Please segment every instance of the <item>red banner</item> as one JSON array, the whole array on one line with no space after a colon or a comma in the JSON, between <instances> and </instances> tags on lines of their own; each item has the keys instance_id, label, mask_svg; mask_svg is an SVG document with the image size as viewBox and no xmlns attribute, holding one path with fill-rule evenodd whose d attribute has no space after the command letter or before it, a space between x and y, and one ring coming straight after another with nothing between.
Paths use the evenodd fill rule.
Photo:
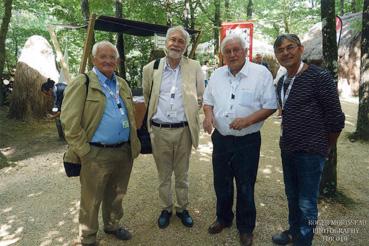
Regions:
<instances>
[{"instance_id":1,"label":"red banner","mask_svg":"<svg viewBox=\"0 0 369 246\"><path fill-rule=\"evenodd\" d=\"M220 43L221 43L225 36L231 33L236 33L242 36L245 40L248 47L248 53L247 55L249 60L252 61L252 55L253 27L253 23L248 21L245 21L241 22L234 22L222 23L220 31ZM221 54L220 55L221 64L223 63L222 60L223 60Z\"/></svg>"}]
</instances>

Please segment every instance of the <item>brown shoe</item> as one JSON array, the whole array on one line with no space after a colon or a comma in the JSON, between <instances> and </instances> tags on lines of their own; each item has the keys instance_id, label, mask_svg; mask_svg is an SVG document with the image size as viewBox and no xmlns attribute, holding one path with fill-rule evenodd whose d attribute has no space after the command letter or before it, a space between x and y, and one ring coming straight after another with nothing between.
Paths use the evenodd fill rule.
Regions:
<instances>
[{"instance_id":1,"label":"brown shoe","mask_svg":"<svg viewBox=\"0 0 369 246\"><path fill-rule=\"evenodd\" d=\"M209 226L208 231L209 234L216 234L221 232L224 228L228 228L231 227L231 224L229 225L222 224L220 223L216 220L213 224Z\"/></svg>"},{"instance_id":2,"label":"brown shoe","mask_svg":"<svg viewBox=\"0 0 369 246\"><path fill-rule=\"evenodd\" d=\"M251 246L253 242L253 234L251 233L240 233L239 238L240 236L240 245L243 246Z\"/></svg>"}]
</instances>

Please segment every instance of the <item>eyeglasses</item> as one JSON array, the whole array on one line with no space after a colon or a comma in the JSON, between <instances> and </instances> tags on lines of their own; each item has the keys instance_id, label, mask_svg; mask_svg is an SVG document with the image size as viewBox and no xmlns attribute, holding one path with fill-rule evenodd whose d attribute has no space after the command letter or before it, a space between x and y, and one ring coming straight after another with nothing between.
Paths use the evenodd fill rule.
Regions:
<instances>
[{"instance_id":1,"label":"eyeglasses","mask_svg":"<svg viewBox=\"0 0 369 246\"><path fill-rule=\"evenodd\" d=\"M232 54L238 54L243 50L240 48L235 48L231 49L225 49L224 51L224 55L226 56L230 56Z\"/></svg>"},{"instance_id":2,"label":"eyeglasses","mask_svg":"<svg viewBox=\"0 0 369 246\"><path fill-rule=\"evenodd\" d=\"M174 43L177 43L181 45L185 45L186 43L187 42L183 39L174 37L169 38L169 42L170 41Z\"/></svg>"},{"instance_id":3,"label":"eyeglasses","mask_svg":"<svg viewBox=\"0 0 369 246\"><path fill-rule=\"evenodd\" d=\"M299 45L293 45L291 44L284 48L279 48L275 49L275 53L278 55L285 53L283 52L286 51L289 53L293 52L298 46L299 48Z\"/></svg>"}]
</instances>

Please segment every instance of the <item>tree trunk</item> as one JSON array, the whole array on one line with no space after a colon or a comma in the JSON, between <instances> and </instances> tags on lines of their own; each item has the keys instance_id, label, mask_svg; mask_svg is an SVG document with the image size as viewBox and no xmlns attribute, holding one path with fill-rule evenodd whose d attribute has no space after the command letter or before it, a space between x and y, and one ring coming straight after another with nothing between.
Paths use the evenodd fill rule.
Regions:
<instances>
[{"instance_id":1,"label":"tree trunk","mask_svg":"<svg viewBox=\"0 0 369 246\"><path fill-rule=\"evenodd\" d=\"M357 121L357 126L355 134L357 138L368 141L369 139L369 78L369 19L369 1L365 0L363 4L362 28L361 41L361 61L360 76L359 99L359 105Z\"/></svg>"},{"instance_id":2,"label":"tree trunk","mask_svg":"<svg viewBox=\"0 0 369 246\"><path fill-rule=\"evenodd\" d=\"M165 0L165 5L166 15L167 21L166 21L168 26L172 26L172 0Z\"/></svg>"},{"instance_id":3,"label":"tree trunk","mask_svg":"<svg viewBox=\"0 0 369 246\"><path fill-rule=\"evenodd\" d=\"M287 12L285 12L283 18L285 33L289 33L290 32L289 27L289 22Z\"/></svg>"},{"instance_id":4,"label":"tree trunk","mask_svg":"<svg viewBox=\"0 0 369 246\"><path fill-rule=\"evenodd\" d=\"M88 24L90 14L89 7L89 0L81 0L81 7L82 15L85 20L86 24ZM90 50L90 55L88 61L88 68L89 70L92 69L93 66L92 61L92 55ZM93 35L91 43L91 47L93 46L95 42L95 37L93 32Z\"/></svg>"},{"instance_id":5,"label":"tree trunk","mask_svg":"<svg viewBox=\"0 0 369 246\"><path fill-rule=\"evenodd\" d=\"M225 10L225 21L230 21L230 9L229 11L230 6L230 2L229 0L225 0L224 2Z\"/></svg>"},{"instance_id":6,"label":"tree trunk","mask_svg":"<svg viewBox=\"0 0 369 246\"><path fill-rule=\"evenodd\" d=\"M195 11L196 7L195 8L194 4L192 0L189 0L190 14L190 24L189 28L195 30L196 19L195 15ZM196 38L195 35L192 35L191 38L191 42L193 46L195 43Z\"/></svg>"},{"instance_id":7,"label":"tree trunk","mask_svg":"<svg viewBox=\"0 0 369 246\"><path fill-rule=\"evenodd\" d=\"M253 4L252 0L250 0L248 1L247 10L247 19L250 20L252 19L253 5Z\"/></svg>"},{"instance_id":8,"label":"tree trunk","mask_svg":"<svg viewBox=\"0 0 369 246\"><path fill-rule=\"evenodd\" d=\"M118 50L120 58L119 69L119 74L122 78L126 79L125 57L124 42L124 40L123 33L117 33L117 39L116 46ZM115 9L115 16L119 18L123 18L123 7L122 0L116 0Z\"/></svg>"},{"instance_id":9,"label":"tree trunk","mask_svg":"<svg viewBox=\"0 0 369 246\"><path fill-rule=\"evenodd\" d=\"M190 6L189 0L185 0L184 2L183 17L183 25L185 29L189 28L190 20L190 8L189 4Z\"/></svg>"},{"instance_id":10,"label":"tree trunk","mask_svg":"<svg viewBox=\"0 0 369 246\"><path fill-rule=\"evenodd\" d=\"M4 69L5 60L6 56L5 51L5 43L9 25L11 17L12 4L12 0L4 0L4 15L2 21L2 23L0 29L0 106L4 105L5 99L5 89L3 85L2 77Z\"/></svg>"},{"instance_id":11,"label":"tree trunk","mask_svg":"<svg viewBox=\"0 0 369 246\"><path fill-rule=\"evenodd\" d=\"M220 13L220 0L215 0L214 5L215 3L214 21L214 30L213 37L215 42L214 49L214 53L216 56L219 52L219 32L221 24Z\"/></svg>"},{"instance_id":12,"label":"tree trunk","mask_svg":"<svg viewBox=\"0 0 369 246\"><path fill-rule=\"evenodd\" d=\"M82 16L83 16L86 23L88 22L90 13L89 10L89 1L87 0L81 0L81 6Z\"/></svg>"},{"instance_id":13,"label":"tree trunk","mask_svg":"<svg viewBox=\"0 0 369 246\"><path fill-rule=\"evenodd\" d=\"M343 16L344 14L344 0L340 0L340 16Z\"/></svg>"},{"instance_id":14,"label":"tree trunk","mask_svg":"<svg viewBox=\"0 0 369 246\"><path fill-rule=\"evenodd\" d=\"M352 13L356 13L356 0L351 0L351 9Z\"/></svg>"},{"instance_id":15,"label":"tree trunk","mask_svg":"<svg viewBox=\"0 0 369 246\"><path fill-rule=\"evenodd\" d=\"M322 0L321 3L322 32L323 56L325 66L331 73L336 83L338 77L337 72L337 68L338 52L336 39L335 8L335 0ZM329 154L329 159L326 161L324 169L320 186L320 194L327 196L331 196L335 194L337 186L337 151L336 146L334 146Z\"/></svg>"}]
</instances>

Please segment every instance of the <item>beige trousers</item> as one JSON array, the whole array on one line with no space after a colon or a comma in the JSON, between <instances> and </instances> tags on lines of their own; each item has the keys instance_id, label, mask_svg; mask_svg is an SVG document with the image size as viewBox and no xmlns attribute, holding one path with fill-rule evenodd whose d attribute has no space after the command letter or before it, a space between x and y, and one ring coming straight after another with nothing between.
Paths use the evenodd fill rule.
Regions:
<instances>
[{"instance_id":1,"label":"beige trousers","mask_svg":"<svg viewBox=\"0 0 369 246\"><path fill-rule=\"evenodd\" d=\"M151 138L153 149L153 155L157 166L159 181L159 197L161 206L163 210L172 211L173 206L172 197L172 192L171 183L172 175L174 172L175 180L175 189L177 201L176 206L176 211L181 212L188 207L188 190L189 184L188 179L189 161L192 143L191 138L190 131L188 126L179 128L162 128L154 126L151 134Z\"/></svg>"},{"instance_id":2,"label":"beige trousers","mask_svg":"<svg viewBox=\"0 0 369 246\"><path fill-rule=\"evenodd\" d=\"M128 143L118 148L103 148L91 146L91 150L86 156L82 158L82 166L80 175L81 191L81 197L79 219L79 234L82 243L94 243L96 240L96 235L99 227L98 216L100 205L102 202L102 214L105 230L114 230L118 228L120 220L123 216L122 200L125 193L126 193L133 162L131 155L130 145Z\"/></svg>"}]
</instances>

